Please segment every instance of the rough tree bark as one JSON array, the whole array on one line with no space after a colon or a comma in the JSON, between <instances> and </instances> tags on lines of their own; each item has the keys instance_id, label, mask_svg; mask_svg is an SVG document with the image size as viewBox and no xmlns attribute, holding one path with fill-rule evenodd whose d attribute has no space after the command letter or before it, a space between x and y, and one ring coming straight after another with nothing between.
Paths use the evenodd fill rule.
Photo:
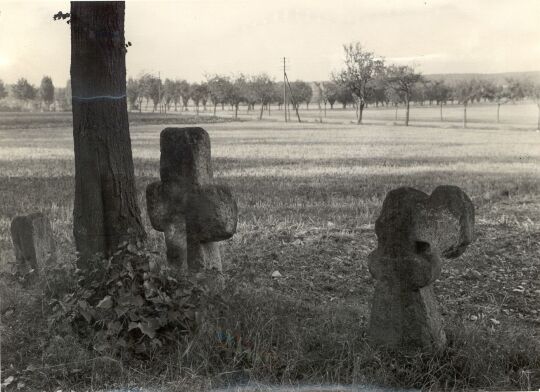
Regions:
<instances>
[{"instance_id":1,"label":"rough tree bark","mask_svg":"<svg viewBox=\"0 0 540 392\"><path fill-rule=\"evenodd\" d=\"M125 2L71 2L71 71L75 168L74 235L77 249L86 261L92 255L99 253L108 256L124 241L132 242L144 239L145 235L137 202L132 154L127 111L124 24Z\"/></svg>"}]
</instances>

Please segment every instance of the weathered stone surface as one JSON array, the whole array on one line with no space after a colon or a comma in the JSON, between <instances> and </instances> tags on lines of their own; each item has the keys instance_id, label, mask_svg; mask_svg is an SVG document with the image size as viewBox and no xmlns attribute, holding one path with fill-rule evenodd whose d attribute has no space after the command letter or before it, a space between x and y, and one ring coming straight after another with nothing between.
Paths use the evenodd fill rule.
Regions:
<instances>
[{"instance_id":1,"label":"weathered stone surface","mask_svg":"<svg viewBox=\"0 0 540 392\"><path fill-rule=\"evenodd\" d=\"M11 223L11 234L18 268L20 272L26 273L33 269L37 276L42 276L45 267L56 260L56 250L55 243L50 222L46 216L41 213L34 213L23 216L16 216Z\"/></svg>"},{"instance_id":2,"label":"weathered stone surface","mask_svg":"<svg viewBox=\"0 0 540 392\"><path fill-rule=\"evenodd\" d=\"M375 229L378 239L378 247L369 256L369 270L377 281L373 298L369 328L369 337L374 343L391 347L404 346L412 347L443 346L446 340L441 319L433 293L432 284L439 276L441 271L441 258L454 258L462 254L473 239L474 219L474 207L470 199L460 188L453 186L441 186L436 188L430 196L413 188L399 188L388 193L383 204L381 213L375 224Z\"/></svg>"},{"instance_id":3,"label":"weathered stone surface","mask_svg":"<svg viewBox=\"0 0 540 392\"><path fill-rule=\"evenodd\" d=\"M161 132L160 139L161 158L160 161L160 177L162 182L177 182L181 183L186 181L192 185L202 185L210 183L213 176L211 165L211 154L210 139L208 134L203 128L197 127L186 127L184 128L166 128Z\"/></svg>"},{"instance_id":4,"label":"weathered stone surface","mask_svg":"<svg viewBox=\"0 0 540 392\"><path fill-rule=\"evenodd\" d=\"M160 139L161 156L160 165L160 181L149 184L146 191L147 207L151 223L155 230L164 232L167 250L167 257L170 263L180 268L188 268L195 272L204 269L214 269L221 271L221 260L219 246L216 242L230 238L236 232L237 218L237 205L229 189L224 186L212 184L211 152L209 135L204 129L196 127L187 128L167 128L162 131Z\"/></svg>"}]
</instances>

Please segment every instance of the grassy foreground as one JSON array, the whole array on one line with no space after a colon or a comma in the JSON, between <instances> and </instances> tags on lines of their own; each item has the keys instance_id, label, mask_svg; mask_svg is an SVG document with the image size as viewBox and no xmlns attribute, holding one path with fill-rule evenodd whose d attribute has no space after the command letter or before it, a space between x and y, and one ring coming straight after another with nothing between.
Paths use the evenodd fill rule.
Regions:
<instances>
[{"instance_id":1,"label":"grassy foreground","mask_svg":"<svg viewBox=\"0 0 540 392\"><path fill-rule=\"evenodd\" d=\"M0 281L2 328L2 380L14 376L9 388L18 389L95 389L117 385L153 386L175 390L194 390L250 380L283 384L330 382L359 383L437 389L525 389L540 388L540 206L537 201L540 194L540 134L522 130L451 129L370 125L258 122L204 124L211 137L215 179L232 187L240 210L238 233L222 245L228 308L211 316L197 335L147 362L125 361L85 349L69 330L57 331L46 325L46 308L41 291L25 290L5 276ZM447 262L435 287L450 343L446 349L436 352L395 353L376 350L367 344L365 334L373 283L366 266L367 254L377 246L373 226L386 192L400 186L413 186L428 193L441 183L462 186L476 205L476 240L461 258ZM0 259L5 272L14 258L8 229L11 219L16 215L41 210L51 218L62 261L75 259L72 241L73 173L71 129L67 128L0 130ZM160 125L131 127L139 198L152 249L164 253L163 239L149 225L143 196L146 185L158 177ZM273 279L271 273L278 270L283 278Z\"/></svg>"}]
</instances>

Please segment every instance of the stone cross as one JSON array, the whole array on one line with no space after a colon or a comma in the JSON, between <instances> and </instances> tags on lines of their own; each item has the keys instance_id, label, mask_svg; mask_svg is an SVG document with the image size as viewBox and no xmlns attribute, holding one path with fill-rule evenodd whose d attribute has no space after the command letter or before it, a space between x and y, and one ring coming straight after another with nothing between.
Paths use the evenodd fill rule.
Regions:
<instances>
[{"instance_id":1,"label":"stone cross","mask_svg":"<svg viewBox=\"0 0 540 392\"><path fill-rule=\"evenodd\" d=\"M34 269L36 276L43 276L45 267L56 260L56 248L51 226L49 219L43 213L35 213L23 216L17 216L12 220L10 229L17 263L17 268L21 273L26 274Z\"/></svg>"},{"instance_id":2,"label":"stone cross","mask_svg":"<svg viewBox=\"0 0 540 392\"><path fill-rule=\"evenodd\" d=\"M380 215L376 221L375 228L378 240L378 247L368 257L369 270L377 282L372 302L368 336L373 343L389 347L441 347L445 345L446 339L433 291L432 284L441 274L441 258L454 258L460 256L473 239L474 217L474 207L468 196L457 186L438 186L430 196L418 190L406 187L395 189L388 193L384 201Z\"/></svg>"},{"instance_id":3,"label":"stone cross","mask_svg":"<svg viewBox=\"0 0 540 392\"><path fill-rule=\"evenodd\" d=\"M160 137L161 156L160 161L160 181L149 184L146 190L147 208L151 223L155 229L164 233L167 250L167 259L171 265L181 269L189 268L192 272L208 269L222 270L219 246L216 241L228 239L236 232L237 220L237 205L228 187L212 184L213 176L211 162L210 137L204 129L197 127L167 128L162 131Z\"/></svg>"}]
</instances>

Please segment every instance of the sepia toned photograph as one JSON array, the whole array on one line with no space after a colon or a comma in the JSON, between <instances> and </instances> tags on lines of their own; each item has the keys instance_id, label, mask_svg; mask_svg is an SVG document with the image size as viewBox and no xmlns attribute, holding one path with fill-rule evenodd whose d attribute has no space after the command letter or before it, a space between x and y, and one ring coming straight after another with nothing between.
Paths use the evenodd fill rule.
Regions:
<instances>
[{"instance_id":1,"label":"sepia toned photograph","mask_svg":"<svg viewBox=\"0 0 540 392\"><path fill-rule=\"evenodd\" d=\"M0 0L0 392L337 392L438 391L540 391L540 0L158 0L94 1Z\"/></svg>"}]
</instances>

